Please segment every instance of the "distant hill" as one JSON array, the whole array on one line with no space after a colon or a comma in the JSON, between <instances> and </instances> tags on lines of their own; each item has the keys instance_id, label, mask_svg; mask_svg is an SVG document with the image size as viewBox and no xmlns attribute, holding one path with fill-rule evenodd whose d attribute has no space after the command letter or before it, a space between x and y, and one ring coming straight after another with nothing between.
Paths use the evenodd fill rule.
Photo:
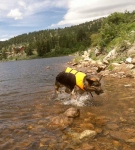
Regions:
<instances>
[{"instance_id":1,"label":"distant hill","mask_svg":"<svg viewBox=\"0 0 135 150\"><path fill-rule=\"evenodd\" d=\"M97 31L101 28L101 24L103 19L102 17L101 19L99 19L81 24L69 27L54 29L43 30L39 31L31 32L27 34L25 34L19 35L10 39L6 41L1 41L0 44L0 51L1 53L10 52L16 47L24 46L25 48L25 52L29 57L29 55L33 55L33 52L36 52L38 56L38 57L57 56L61 55L65 55L73 53L77 51L82 51L89 47L91 43L90 36L91 34L95 33L99 32Z\"/></svg>"},{"instance_id":2,"label":"distant hill","mask_svg":"<svg viewBox=\"0 0 135 150\"><path fill-rule=\"evenodd\" d=\"M6 59L8 60L13 59L26 59L27 57L31 58L38 57L46 57L59 56L71 54L77 52L81 52L89 48L96 47L98 48L101 53L107 53L114 47L120 52L125 52L128 47L134 43L135 39L135 11L131 12L125 11L124 13L116 12L112 14L105 18L101 18L96 20L73 26L69 27L55 29L51 29L32 32L25 34L19 35L10 39L6 41L1 41L0 44L0 58L1 60ZM23 51L19 49L19 47L23 47Z\"/></svg>"}]
</instances>

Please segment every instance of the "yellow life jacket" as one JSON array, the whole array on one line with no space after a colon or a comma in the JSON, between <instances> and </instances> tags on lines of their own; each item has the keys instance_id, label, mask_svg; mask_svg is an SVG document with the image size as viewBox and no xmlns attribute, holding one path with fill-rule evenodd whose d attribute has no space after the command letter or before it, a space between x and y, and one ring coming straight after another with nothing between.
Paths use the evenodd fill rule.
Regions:
<instances>
[{"instance_id":1,"label":"yellow life jacket","mask_svg":"<svg viewBox=\"0 0 135 150\"><path fill-rule=\"evenodd\" d=\"M67 67L65 71L67 73L71 73L75 75L76 79L76 85L79 86L82 90L86 90L84 88L83 80L86 75L86 74L82 72L78 72L78 71L71 68Z\"/></svg>"}]
</instances>

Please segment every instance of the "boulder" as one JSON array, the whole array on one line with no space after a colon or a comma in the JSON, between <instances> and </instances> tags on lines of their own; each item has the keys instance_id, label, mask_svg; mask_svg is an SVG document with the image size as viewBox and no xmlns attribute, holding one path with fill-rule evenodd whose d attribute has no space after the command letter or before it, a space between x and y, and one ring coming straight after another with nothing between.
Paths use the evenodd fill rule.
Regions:
<instances>
[{"instance_id":1,"label":"boulder","mask_svg":"<svg viewBox=\"0 0 135 150\"><path fill-rule=\"evenodd\" d=\"M95 137L97 133L93 130L85 130L80 134L79 139L82 139L86 137L91 137L89 138Z\"/></svg>"},{"instance_id":2,"label":"boulder","mask_svg":"<svg viewBox=\"0 0 135 150\"><path fill-rule=\"evenodd\" d=\"M129 64L132 63L132 59L133 58L129 57L127 59L126 57L125 63Z\"/></svg>"},{"instance_id":3,"label":"boulder","mask_svg":"<svg viewBox=\"0 0 135 150\"><path fill-rule=\"evenodd\" d=\"M132 60L132 64L134 64L135 66L135 56Z\"/></svg>"},{"instance_id":4,"label":"boulder","mask_svg":"<svg viewBox=\"0 0 135 150\"><path fill-rule=\"evenodd\" d=\"M72 124L73 120L73 118L78 117L80 114L80 110L76 108L70 107L72 108L70 108L64 112L64 113L57 116L52 117L48 117L50 118L50 120L48 124L49 127L54 127L65 128Z\"/></svg>"},{"instance_id":5,"label":"boulder","mask_svg":"<svg viewBox=\"0 0 135 150\"><path fill-rule=\"evenodd\" d=\"M73 118L78 117L80 114L80 110L76 108L72 107L70 108L64 112L64 115L68 117Z\"/></svg>"},{"instance_id":6,"label":"boulder","mask_svg":"<svg viewBox=\"0 0 135 150\"><path fill-rule=\"evenodd\" d=\"M107 65L109 64L108 60L104 59L103 58L103 62L106 66Z\"/></svg>"},{"instance_id":7,"label":"boulder","mask_svg":"<svg viewBox=\"0 0 135 150\"><path fill-rule=\"evenodd\" d=\"M82 56L84 61L90 61L92 59L90 58L89 58L91 50L89 49L88 51L84 51L84 54Z\"/></svg>"},{"instance_id":8,"label":"boulder","mask_svg":"<svg viewBox=\"0 0 135 150\"><path fill-rule=\"evenodd\" d=\"M135 69L132 69L132 74L135 78Z\"/></svg>"},{"instance_id":9,"label":"boulder","mask_svg":"<svg viewBox=\"0 0 135 150\"><path fill-rule=\"evenodd\" d=\"M112 66L115 67L121 66L121 64L117 63L111 63Z\"/></svg>"},{"instance_id":10,"label":"boulder","mask_svg":"<svg viewBox=\"0 0 135 150\"><path fill-rule=\"evenodd\" d=\"M103 60L110 60L116 58L117 55L116 50L117 49L112 49L114 50L111 50Z\"/></svg>"},{"instance_id":11,"label":"boulder","mask_svg":"<svg viewBox=\"0 0 135 150\"><path fill-rule=\"evenodd\" d=\"M70 131L66 134L69 136L73 139L82 140L82 139L87 137L90 138L94 138L97 134L97 132L93 130L84 130L84 131L80 133L72 131Z\"/></svg>"},{"instance_id":12,"label":"boulder","mask_svg":"<svg viewBox=\"0 0 135 150\"><path fill-rule=\"evenodd\" d=\"M126 132L122 131L110 131L110 136L114 139L116 140L127 141L130 137L131 139L132 135Z\"/></svg>"},{"instance_id":13,"label":"boulder","mask_svg":"<svg viewBox=\"0 0 135 150\"><path fill-rule=\"evenodd\" d=\"M98 63L96 61L91 59L90 61L90 65L93 66L94 66Z\"/></svg>"},{"instance_id":14,"label":"boulder","mask_svg":"<svg viewBox=\"0 0 135 150\"><path fill-rule=\"evenodd\" d=\"M100 51L97 46L95 49L95 55L98 56L102 53Z\"/></svg>"},{"instance_id":15,"label":"boulder","mask_svg":"<svg viewBox=\"0 0 135 150\"><path fill-rule=\"evenodd\" d=\"M134 56L135 56L135 43L127 52L127 54L129 57Z\"/></svg>"}]
</instances>

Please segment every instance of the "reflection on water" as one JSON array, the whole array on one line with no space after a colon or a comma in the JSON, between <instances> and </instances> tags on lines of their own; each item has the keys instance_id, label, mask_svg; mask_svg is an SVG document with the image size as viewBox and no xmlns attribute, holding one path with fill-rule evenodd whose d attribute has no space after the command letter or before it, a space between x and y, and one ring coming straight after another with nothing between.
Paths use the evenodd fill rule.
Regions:
<instances>
[{"instance_id":1,"label":"reflection on water","mask_svg":"<svg viewBox=\"0 0 135 150\"><path fill-rule=\"evenodd\" d=\"M1 100L19 100L20 98L25 100L27 99L24 97L28 95L28 97L32 99L39 93L43 93L52 89L52 85L53 85L56 74L64 68L66 64L64 63L67 62L73 57L60 57L58 58L54 58L48 59L50 58L42 59L26 60L20 61L8 62L0 63L0 94ZM47 66L51 66L50 69L47 69ZM29 94L32 95L29 97Z\"/></svg>"},{"instance_id":2,"label":"reflection on water","mask_svg":"<svg viewBox=\"0 0 135 150\"><path fill-rule=\"evenodd\" d=\"M58 57L56 62L51 65L47 64L45 66L45 61L37 60L43 62L39 65L36 59L27 62L31 63L29 67L23 68L25 61L18 61L19 65L23 69L19 69L13 65L11 70L9 71L10 68L8 62L6 67L0 69L2 72L2 70L6 73L5 76L1 74L0 81L2 88L0 87L0 148L2 150L70 150L80 150L84 149L93 150L134 150L135 148L135 102L135 79L123 79L107 78L103 77L103 88L105 93L100 96L95 96L92 105L81 107L75 106L80 109L81 116L75 119L72 125L64 130L56 128L49 128L47 125L49 116L54 116L62 113L70 107L71 107L71 104L67 105L63 105L60 101L54 101L50 98L53 92L52 89L52 79L54 82L55 75L60 71L54 66L60 65L60 69L65 66L61 66ZM75 133L80 133L85 130L92 130L96 131L97 135L93 138L88 137L83 139L78 140L74 137ZM16 75L13 75L13 70L17 69ZM33 70L30 71L30 66L34 65ZM49 71L46 68L46 66L51 66ZM39 70L34 70L36 65ZM15 85L18 83L19 81L19 85ZM46 93L42 92L46 90ZM17 83L16 78L18 81Z\"/></svg>"}]
</instances>

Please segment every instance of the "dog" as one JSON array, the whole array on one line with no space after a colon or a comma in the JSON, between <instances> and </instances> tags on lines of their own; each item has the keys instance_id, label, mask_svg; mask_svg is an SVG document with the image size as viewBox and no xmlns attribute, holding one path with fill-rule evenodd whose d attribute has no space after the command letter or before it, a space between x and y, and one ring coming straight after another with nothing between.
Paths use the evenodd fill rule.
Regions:
<instances>
[{"instance_id":1,"label":"dog","mask_svg":"<svg viewBox=\"0 0 135 150\"><path fill-rule=\"evenodd\" d=\"M101 87L101 83L100 83L102 76L100 78L94 77L87 75L84 73L76 70L69 67L67 67L65 71L60 72L56 77L55 84L55 96L57 97L59 92L59 88L64 86L66 87L65 92L67 93L71 93L71 97L74 99L76 99L76 93L78 92L79 94L83 94L85 92L90 93L93 98L93 96L91 92L95 92L98 95L102 93L103 93L103 91Z\"/></svg>"}]
</instances>

